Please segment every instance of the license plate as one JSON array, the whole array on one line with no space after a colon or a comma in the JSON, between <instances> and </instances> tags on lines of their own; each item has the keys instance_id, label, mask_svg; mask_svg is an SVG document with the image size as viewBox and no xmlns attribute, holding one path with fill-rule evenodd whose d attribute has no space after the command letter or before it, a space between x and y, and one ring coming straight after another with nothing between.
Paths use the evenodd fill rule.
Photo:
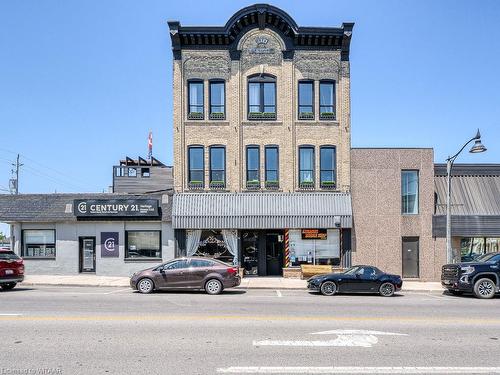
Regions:
<instances>
[{"instance_id":1,"label":"license plate","mask_svg":"<svg viewBox=\"0 0 500 375\"><path fill-rule=\"evenodd\" d=\"M5 270L5 274L8 275L14 274L14 271L12 270Z\"/></svg>"}]
</instances>

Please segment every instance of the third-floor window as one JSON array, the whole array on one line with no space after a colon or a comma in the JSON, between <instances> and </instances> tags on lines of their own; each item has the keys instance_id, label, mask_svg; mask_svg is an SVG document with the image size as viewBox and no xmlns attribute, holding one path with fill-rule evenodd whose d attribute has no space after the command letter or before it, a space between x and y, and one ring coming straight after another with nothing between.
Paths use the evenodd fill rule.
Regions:
<instances>
[{"instance_id":1,"label":"third-floor window","mask_svg":"<svg viewBox=\"0 0 500 375\"><path fill-rule=\"evenodd\" d=\"M188 81L188 119L193 119L198 120L204 118L204 92L203 94L204 88L203 81Z\"/></svg>"},{"instance_id":2,"label":"third-floor window","mask_svg":"<svg viewBox=\"0 0 500 375\"><path fill-rule=\"evenodd\" d=\"M248 85L248 119L257 119L272 120L276 119L276 81L274 77L263 75L253 77L249 78Z\"/></svg>"},{"instance_id":3,"label":"third-floor window","mask_svg":"<svg viewBox=\"0 0 500 375\"><path fill-rule=\"evenodd\" d=\"M298 96L298 115L300 120L309 120L314 119L314 92L313 85L314 85L313 81L299 81L298 91L299 95Z\"/></svg>"},{"instance_id":4,"label":"third-floor window","mask_svg":"<svg viewBox=\"0 0 500 375\"><path fill-rule=\"evenodd\" d=\"M320 105L319 112L321 120L335 120L336 116L335 115L335 81L320 81Z\"/></svg>"},{"instance_id":5,"label":"third-floor window","mask_svg":"<svg viewBox=\"0 0 500 375\"><path fill-rule=\"evenodd\" d=\"M225 85L224 81L211 81L209 86L210 90L210 119L217 120L221 119L225 119Z\"/></svg>"}]
</instances>

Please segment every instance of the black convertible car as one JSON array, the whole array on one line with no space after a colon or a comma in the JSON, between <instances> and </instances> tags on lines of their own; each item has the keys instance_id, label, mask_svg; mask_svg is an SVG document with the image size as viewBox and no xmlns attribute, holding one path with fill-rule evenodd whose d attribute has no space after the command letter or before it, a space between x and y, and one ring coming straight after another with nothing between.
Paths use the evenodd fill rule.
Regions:
<instances>
[{"instance_id":1,"label":"black convertible car","mask_svg":"<svg viewBox=\"0 0 500 375\"><path fill-rule=\"evenodd\" d=\"M387 274L372 266L358 265L350 268L342 273L334 273L314 276L309 279L307 286L309 290L322 292L321 294L329 296L339 293L376 293L386 297L393 296L395 292L401 289L402 285L402 280L400 276L396 275Z\"/></svg>"}]
</instances>

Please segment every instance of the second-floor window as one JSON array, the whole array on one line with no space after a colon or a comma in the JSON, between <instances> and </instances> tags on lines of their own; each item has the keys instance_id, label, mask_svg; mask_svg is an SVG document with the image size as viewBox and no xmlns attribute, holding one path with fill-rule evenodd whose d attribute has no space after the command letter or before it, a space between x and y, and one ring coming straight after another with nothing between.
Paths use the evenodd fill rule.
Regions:
<instances>
[{"instance_id":1,"label":"second-floor window","mask_svg":"<svg viewBox=\"0 0 500 375\"><path fill-rule=\"evenodd\" d=\"M320 120L335 120L335 81L321 81L320 84Z\"/></svg>"},{"instance_id":2,"label":"second-floor window","mask_svg":"<svg viewBox=\"0 0 500 375\"><path fill-rule=\"evenodd\" d=\"M279 185L279 172L278 168L279 164L278 155L278 146L265 146L265 180L266 188L277 188Z\"/></svg>"},{"instance_id":3,"label":"second-floor window","mask_svg":"<svg viewBox=\"0 0 500 375\"><path fill-rule=\"evenodd\" d=\"M419 214L419 199L418 195L419 191L419 178L417 170L403 170L401 173L401 181L402 203L402 214Z\"/></svg>"},{"instance_id":4,"label":"second-floor window","mask_svg":"<svg viewBox=\"0 0 500 375\"><path fill-rule=\"evenodd\" d=\"M224 81L210 81L210 119L225 119L225 85Z\"/></svg>"},{"instance_id":5,"label":"second-floor window","mask_svg":"<svg viewBox=\"0 0 500 375\"><path fill-rule=\"evenodd\" d=\"M336 185L335 169L336 161L335 151L335 147L331 146L322 146L320 149L320 187L323 189L335 189Z\"/></svg>"},{"instance_id":6,"label":"second-floor window","mask_svg":"<svg viewBox=\"0 0 500 375\"><path fill-rule=\"evenodd\" d=\"M304 120L314 119L314 94L313 85L314 85L313 81L300 81L298 88L298 113L299 119Z\"/></svg>"},{"instance_id":7,"label":"second-floor window","mask_svg":"<svg viewBox=\"0 0 500 375\"><path fill-rule=\"evenodd\" d=\"M221 146L210 146L210 188L221 188L225 187L225 147Z\"/></svg>"},{"instance_id":8,"label":"second-floor window","mask_svg":"<svg viewBox=\"0 0 500 375\"><path fill-rule=\"evenodd\" d=\"M246 158L247 174L246 172L247 186L249 188L260 188L260 178L259 173L260 165L259 146L248 146L246 152Z\"/></svg>"},{"instance_id":9,"label":"second-floor window","mask_svg":"<svg viewBox=\"0 0 500 375\"><path fill-rule=\"evenodd\" d=\"M188 119L204 119L204 88L203 81L188 81Z\"/></svg>"},{"instance_id":10,"label":"second-floor window","mask_svg":"<svg viewBox=\"0 0 500 375\"><path fill-rule=\"evenodd\" d=\"M276 119L276 81L273 77L260 75L255 77L250 78L248 82L248 119L265 119L272 120Z\"/></svg>"},{"instance_id":11,"label":"second-floor window","mask_svg":"<svg viewBox=\"0 0 500 375\"><path fill-rule=\"evenodd\" d=\"M190 187L195 187L202 188L204 184L204 148L201 146L190 146L188 149L188 164L189 168L188 173L188 183Z\"/></svg>"},{"instance_id":12,"label":"second-floor window","mask_svg":"<svg viewBox=\"0 0 500 375\"><path fill-rule=\"evenodd\" d=\"M314 187L314 147L310 146L300 146L299 149L299 187L304 188L310 187Z\"/></svg>"}]
</instances>

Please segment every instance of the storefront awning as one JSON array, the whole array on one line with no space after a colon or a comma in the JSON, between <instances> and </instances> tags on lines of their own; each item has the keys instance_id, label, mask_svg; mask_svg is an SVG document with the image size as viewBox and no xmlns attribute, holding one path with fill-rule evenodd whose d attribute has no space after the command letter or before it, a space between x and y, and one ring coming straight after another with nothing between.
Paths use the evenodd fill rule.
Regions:
<instances>
[{"instance_id":1,"label":"storefront awning","mask_svg":"<svg viewBox=\"0 0 500 375\"><path fill-rule=\"evenodd\" d=\"M296 228L352 228L351 194L347 193L316 193L182 193L173 195L172 221L174 229L273 229Z\"/></svg>"}]
</instances>

